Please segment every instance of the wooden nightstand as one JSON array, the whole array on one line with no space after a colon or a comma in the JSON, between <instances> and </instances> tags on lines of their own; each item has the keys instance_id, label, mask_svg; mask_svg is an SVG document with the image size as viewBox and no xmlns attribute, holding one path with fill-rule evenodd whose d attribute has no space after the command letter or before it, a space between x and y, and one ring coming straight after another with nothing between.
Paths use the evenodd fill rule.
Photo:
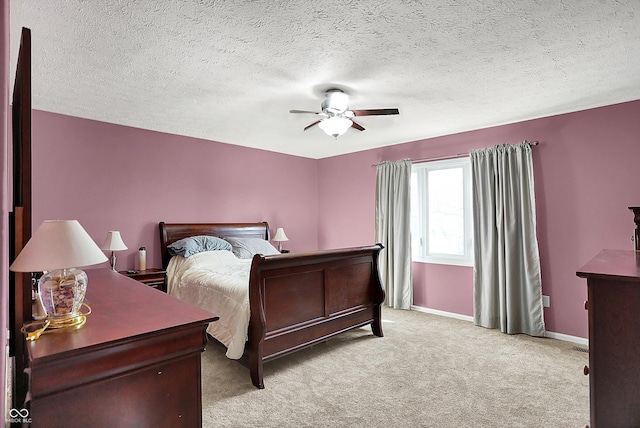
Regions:
<instances>
[{"instance_id":1,"label":"wooden nightstand","mask_svg":"<svg viewBox=\"0 0 640 428\"><path fill-rule=\"evenodd\" d=\"M157 269L149 268L149 269L138 271L135 273L131 273L131 271L120 271L119 273L129 277L145 284L151 287L156 288L166 293L166 271L161 269Z\"/></svg>"}]
</instances>

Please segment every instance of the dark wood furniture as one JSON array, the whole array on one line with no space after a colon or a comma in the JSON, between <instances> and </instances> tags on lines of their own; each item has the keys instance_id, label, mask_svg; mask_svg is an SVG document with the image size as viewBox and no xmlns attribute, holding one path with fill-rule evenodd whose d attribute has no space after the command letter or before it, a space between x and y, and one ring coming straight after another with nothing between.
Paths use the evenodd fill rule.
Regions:
<instances>
[{"instance_id":1,"label":"dark wood furniture","mask_svg":"<svg viewBox=\"0 0 640 428\"><path fill-rule=\"evenodd\" d=\"M636 427L640 425L640 252L620 250L604 250L576 272L578 276L587 279L588 297L585 307L588 311L589 327L589 366L585 368L585 374L589 374L590 388L590 411L591 427Z\"/></svg>"},{"instance_id":2,"label":"dark wood furniture","mask_svg":"<svg viewBox=\"0 0 640 428\"><path fill-rule=\"evenodd\" d=\"M33 427L200 427L202 422L200 359L207 341L205 330L208 323L217 319L213 314L150 288L138 282L107 269L87 269L89 282L85 300L92 308L85 325L77 330L45 334L35 341L27 343L29 369L30 416Z\"/></svg>"},{"instance_id":3,"label":"dark wood furniture","mask_svg":"<svg viewBox=\"0 0 640 428\"><path fill-rule=\"evenodd\" d=\"M31 236L32 232L31 153L31 34L29 29L22 28L21 38L14 85L12 113L13 146L12 151L13 178L12 182L13 192L12 211L9 218L10 228L9 262L13 262ZM9 313L10 335L10 355L14 357L12 377L12 408L21 409L24 403L26 391L26 378L24 374L26 363L26 352L22 338L21 329L24 323L32 320L31 305L32 301L31 296L32 286L30 273L9 273Z\"/></svg>"},{"instance_id":4,"label":"dark wood furniture","mask_svg":"<svg viewBox=\"0 0 640 428\"><path fill-rule=\"evenodd\" d=\"M381 306L385 295L378 272L378 255L383 246L377 245L356 248L267 256L255 255L252 261L249 284L250 324L245 351L253 384L259 388L264 388L263 375L263 363L286 354L325 340L330 337L353 328L370 325L375 336L383 336L381 321ZM163 266L167 267L170 257L166 247L171 243L188 236L207 235L221 237L255 237L269 240L269 225L265 223L176 224L159 223Z\"/></svg>"},{"instance_id":5,"label":"dark wood furniture","mask_svg":"<svg viewBox=\"0 0 640 428\"><path fill-rule=\"evenodd\" d=\"M156 288L166 293L166 270L160 269L151 268L145 270L135 271L135 273L130 273L127 271L120 271L119 273L129 277L145 284L151 287Z\"/></svg>"}]
</instances>

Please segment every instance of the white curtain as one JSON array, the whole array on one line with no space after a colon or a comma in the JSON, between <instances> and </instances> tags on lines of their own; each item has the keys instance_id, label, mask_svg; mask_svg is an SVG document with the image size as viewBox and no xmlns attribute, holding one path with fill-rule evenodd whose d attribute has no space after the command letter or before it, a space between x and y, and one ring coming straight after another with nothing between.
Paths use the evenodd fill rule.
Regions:
<instances>
[{"instance_id":1,"label":"white curtain","mask_svg":"<svg viewBox=\"0 0 640 428\"><path fill-rule=\"evenodd\" d=\"M502 332L510 334L523 333L534 336L545 336L539 255L536 233L536 217L532 155L530 146L526 141L517 145L504 145L470 152L473 180L474 243L475 248L474 291L474 319L476 324L488 328L500 328Z\"/></svg>"},{"instance_id":2,"label":"white curtain","mask_svg":"<svg viewBox=\"0 0 640 428\"><path fill-rule=\"evenodd\" d=\"M379 267L381 278L386 290L385 305L393 308L404 309L410 309L412 294L410 210L410 197L411 163L410 159L393 162L385 161L377 165L376 178L376 242L381 243L384 247L380 254Z\"/></svg>"}]
</instances>

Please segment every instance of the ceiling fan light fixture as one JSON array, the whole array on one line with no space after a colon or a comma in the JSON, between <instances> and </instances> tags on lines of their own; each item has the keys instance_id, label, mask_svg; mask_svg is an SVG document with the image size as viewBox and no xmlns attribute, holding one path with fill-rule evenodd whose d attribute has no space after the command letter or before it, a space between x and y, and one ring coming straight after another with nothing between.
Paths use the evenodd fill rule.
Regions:
<instances>
[{"instance_id":1,"label":"ceiling fan light fixture","mask_svg":"<svg viewBox=\"0 0 640 428\"><path fill-rule=\"evenodd\" d=\"M346 93L338 89L330 89L325 92L326 99L321 104L321 112L305 110L288 110L292 113L297 113L314 114L323 117L304 127L303 132L317 125L328 135L332 136L337 139L338 136L342 135L351 127L358 131L365 131L364 127L358 123L353 121L354 118L364 116L398 115L400 111L396 108L354 110L350 110L348 105L349 97Z\"/></svg>"},{"instance_id":2,"label":"ceiling fan light fixture","mask_svg":"<svg viewBox=\"0 0 640 428\"><path fill-rule=\"evenodd\" d=\"M353 122L349 119L344 117L336 116L321 120L318 125L327 135L332 136L337 139L337 137L342 135L352 126Z\"/></svg>"}]
</instances>

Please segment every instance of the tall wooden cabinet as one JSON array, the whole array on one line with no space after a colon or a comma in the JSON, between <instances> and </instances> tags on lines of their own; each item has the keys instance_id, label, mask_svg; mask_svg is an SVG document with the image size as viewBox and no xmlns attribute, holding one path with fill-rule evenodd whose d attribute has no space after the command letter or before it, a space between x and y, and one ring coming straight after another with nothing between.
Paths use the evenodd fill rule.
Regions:
<instances>
[{"instance_id":1,"label":"tall wooden cabinet","mask_svg":"<svg viewBox=\"0 0 640 428\"><path fill-rule=\"evenodd\" d=\"M604 250L577 271L577 276L587 279L588 295L587 303L589 326L589 366L584 369L590 378L590 415L592 428L613 427L640 427L640 251Z\"/></svg>"},{"instance_id":2,"label":"tall wooden cabinet","mask_svg":"<svg viewBox=\"0 0 640 428\"><path fill-rule=\"evenodd\" d=\"M45 334L35 341L27 343L29 372L28 395L29 416L33 427L200 427L202 422L201 385L201 355L206 343L205 329L209 322L217 320L217 316L108 269L87 269L89 280L85 301L93 309L84 326L77 330Z\"/></svg>"}]
</instances>

